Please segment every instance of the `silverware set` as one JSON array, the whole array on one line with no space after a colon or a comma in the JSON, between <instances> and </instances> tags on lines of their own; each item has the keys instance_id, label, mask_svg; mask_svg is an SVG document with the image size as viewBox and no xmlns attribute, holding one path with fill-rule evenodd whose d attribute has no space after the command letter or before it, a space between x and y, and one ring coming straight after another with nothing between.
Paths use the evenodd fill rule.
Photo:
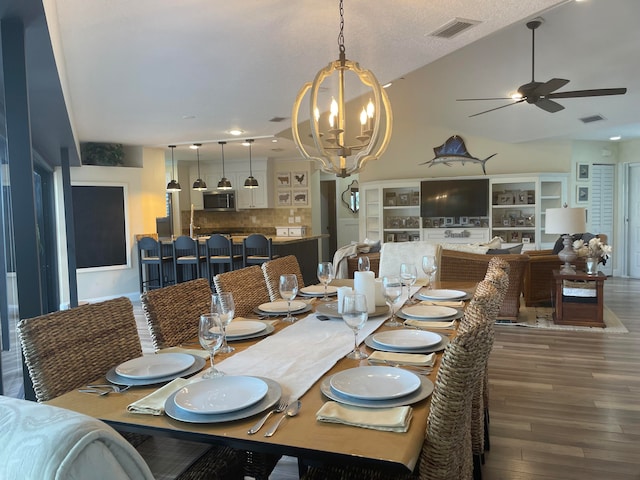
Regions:
<instances>
[{"instance_id":1,"label":"silverware set","mask_svg":"<svg viewBox=\"0 0 640 480\"><path fill-rule=\"evenodd\" d=\"M257 433L264 425L269 418L274 414L282 413L283 414L280 418L264 435L265 437L269 437L273 435L280 424L286 417L292 417L298 414L301 407L301 402L297 400L291 403L290 402L288 397L283 397L276 406L265 415L254 425L246 432L250 435Z\"/></svg>"},{"instance_id":2,"label":"silverware set","mask_svg":"<svg viewBox=\"0 0 640 480\"><path fill-rule=\"evenodd\" d=\"M112 384L93 384L91 385L87 385L86 388L79 389L78 391L82 393L91 393L96 394L99 396L105 396L111 393L122 393L128 390L132 385L120 386Z\"/></svg>"},{"instance_id":3,"label":"silverware set","mask_svg":"<svg viewBox=\"0 0 640 480\"><path fill-rule=\"evenodd\" d=\"M431 374L433 370L433 366L425 366L415 365L398 362L391 362L387 360L376 360L374 361L369 361L369 364L374 365L382 365L394 367L399 368L403 368L408 370L419 375L427 375Z\"/></svg>"}]
</instances>

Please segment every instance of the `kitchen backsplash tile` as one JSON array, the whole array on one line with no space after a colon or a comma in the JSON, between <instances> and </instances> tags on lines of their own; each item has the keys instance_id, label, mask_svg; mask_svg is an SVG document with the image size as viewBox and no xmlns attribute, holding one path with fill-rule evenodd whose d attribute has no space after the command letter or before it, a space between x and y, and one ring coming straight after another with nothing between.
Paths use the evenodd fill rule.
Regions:
<instances>
[{"instance_id":1,"label":"kitchen backsplash tile","mask_svg":"<svg viewBox=\"0 0 640 480\"><path fill-rule=\"evenodd\" d=\"M310 229L312 220L311 209L307 208L277 209L272 208L268 209L260 209L244 210L236 212L226 212L194 211L195 234L222 233L262 233L266 235L276 235L275 225L306 226ZM189 234L190 211L181 211L181 220L183 234ZM300 221L289 224L289 217L299 217Z\"/></svg>"}]
</instances>

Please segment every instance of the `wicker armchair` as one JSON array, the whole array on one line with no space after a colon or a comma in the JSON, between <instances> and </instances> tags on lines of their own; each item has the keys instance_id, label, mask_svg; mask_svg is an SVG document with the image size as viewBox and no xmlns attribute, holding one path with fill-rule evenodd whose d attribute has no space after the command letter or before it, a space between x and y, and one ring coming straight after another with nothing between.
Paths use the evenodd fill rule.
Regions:
<instances>
[{"instance_id":1,"label":"wicker armchair","mask_svg":"<svg viewBox=\"0 0 640 480\"><path fill-rule=\"evenodd\" d=\"M425 439L417 471L412 474L390 474L375 468L362 468L354 466L341 466L311 467L302 478L303 480L350 479L373 480L377 479L468 480L472 478L473 467L470 436L471 432L471 391L481 378L492 346L493 338L490 329L474 326L467 331L456 336L446 348L438 372L432 397Z\"/></svg>"},{"instance_id":2,"label":"wicker armchair","mask_svg":"<svg viewBox=\"0 0 640 480\"><path fill-rule=\"evenodd\" d=\"M486 274L491 255L487 255L455 251L443 249L440 264L440 281L482 281ZM525 254L505 254L498 257L508 262L510 267L509 278L509 285L497 318L515 321L518 317L524 274L530 257Z\"/></svg>"},{"instance_id":3,"label":"wicker armchair","mask_svg":"<svg viewBox=\"0 0 640 480\"><path fill-rule=\"evenodd\" d=\"M279 291L279 284L280 276L284 274L295 274L297 277L298 285L299 289L305 286L304 281L297 258L292 255L282 257L263 263L261 266L264 276L271 301L275 301L281 299Z\"/></svg>"},{"instance_id":4,"label":"wicker armchair","mask_svg":"<svg viewBox=\"0 0 640 480\"><path fill-rule=\"evenodd\" d=\"M141 295L141 303L154 346L156 350L169 347L175 346L194 338L198 336L198 321L200 314L211 312L211 290L207 279L198 279L159 289L149 291Z\"/></svg>"},{"instance_id":5,"label":"wicker armchair","mask_svg":"<svg viewBox=\"0 0 640 480\"><path fill-rule=\"evenodd\" d=\"M87 384L101 377L112 367L127 360L141 356L142 352L132 305L127 298L123 297L94 304L89 304L20 321L17 327L23 354L38 401L45 401ZM156 455L169 458L177 464L182 463L186 469L177 480L187 480L203 478L224 480L229 479L243 479L244 453L225 447L210 447L199 457L187 459L172 455L171 443L155 442ZM147 437L139 435L125 435L134 447L141 447L147 441ZM163 472L153 472L156 478Z\"/></svg>"},{"instance_id":6,"label":"wicker armchair","mask_svg":"<svg viewBox=\"0 0 640 480\"><path fill-rule=\"evenodd\" d=\"M233 295L236 309L235 316L245 316L253 314L253 310L258 304L269 302L270 300L266 282L262 271L259 265L252 266L219 274L214 277L214 284L217 292L231 292Z\"/></svg>"}]
</instances>

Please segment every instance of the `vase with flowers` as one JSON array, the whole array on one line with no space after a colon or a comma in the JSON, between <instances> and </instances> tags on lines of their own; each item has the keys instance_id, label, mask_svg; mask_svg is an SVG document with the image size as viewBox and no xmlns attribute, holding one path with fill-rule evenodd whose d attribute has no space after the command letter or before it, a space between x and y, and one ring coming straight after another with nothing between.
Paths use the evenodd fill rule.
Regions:
<instances>
[{"instance_id":1,"label":"vase with flowers","mask_svg":"<svg viewBox=\"0 0 640 480\"><path fill-rule=\"evenodd\" d=\"M585 266L587 274L596 274L599 262L605 265L612 250L611 246L603 243L600 238L595 237L587 242L581 239L577 240L573 243L573 248L576 254L580 257L585 257Z\"/></svg>"}]
</instances>

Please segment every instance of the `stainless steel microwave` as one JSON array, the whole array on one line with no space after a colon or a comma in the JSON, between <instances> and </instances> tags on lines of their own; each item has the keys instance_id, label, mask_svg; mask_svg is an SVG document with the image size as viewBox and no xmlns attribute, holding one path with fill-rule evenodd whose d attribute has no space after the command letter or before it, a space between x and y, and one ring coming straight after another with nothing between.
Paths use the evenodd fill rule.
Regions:
<instances>
[{"instance_id":1,"label":"stainless steel microwave","mask_svg":"<svg viewBox=\"0 0 640 480\"><path fill-rule=\"evenodd\" d=\"M204 210L211 211L237 211L236 192L232 190L227 191L221 191L203 192L203 204Z\"/></svg>"}]
</instances>

